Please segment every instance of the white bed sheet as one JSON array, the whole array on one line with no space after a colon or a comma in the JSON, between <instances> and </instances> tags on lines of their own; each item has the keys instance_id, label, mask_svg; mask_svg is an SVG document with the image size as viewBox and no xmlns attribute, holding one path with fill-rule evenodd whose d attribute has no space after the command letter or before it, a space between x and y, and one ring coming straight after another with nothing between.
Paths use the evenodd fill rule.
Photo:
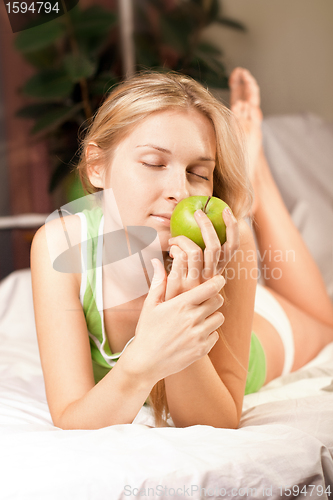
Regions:
<instances>
[{"instance_id":1,"label":"white bed sheet","mask_svg":"<svg viewBox=\"0 0 333 500\"><path fill-rule=\"evenodd\" d=\"M149 428L153 421L148 409L142 408L133 425L119 425L98 430L63 431L54 427L47 406L35 332L32 302L30 270L13 272L0 285L0 500L108 500L134 498L261 498L283 498L292 485L296 492L306 485L307 497L324 499L333 498L333 344L329 345L313 362L298 372L277 379L257 393L245 397L243 414L239 430L216 429L208 426L195 426L183 429L171 427ZM330 487L332 494L320 492Z\"/></svg>"}]
</instances>

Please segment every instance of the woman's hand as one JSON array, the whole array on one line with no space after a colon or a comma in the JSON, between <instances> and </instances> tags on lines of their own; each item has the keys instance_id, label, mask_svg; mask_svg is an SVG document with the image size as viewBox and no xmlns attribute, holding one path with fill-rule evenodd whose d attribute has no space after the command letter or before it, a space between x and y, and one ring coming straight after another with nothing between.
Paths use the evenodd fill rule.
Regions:
<instances>
[{"instance_id":1,"label":"woman's hand","mask_svg":"<svg viewBox=\"0 0 333 500\"><path fill-rule=\"evenodd\" d=\"M223 276L216 276L197 287L167 301L164 301L167 281L167 277L164 267L160 261L153 259L154 267L154 277L147 297L144 303L136 330L134 340L127 348L122 356L122 362L126 364L128 373L133 376L143 376L155 383L159 380L182 370L209 353L219 338L217 330L224 322L224 315L218 311L223 303L223 299L219 293L225 282Z\"/></svg>"},{"instance_id":2,"label":"woman's hand","mask_svg":"<svg viewBox=\"0 0 333 500\"><path fill-rule=\"evenodd\" d=\"M239 247L239 232L237 220L227 208L222 213L224 221L226 225L226 242L221 246L218 236L210 220L205 213L200 210L195 212L195 218L201 230L204 241L206 246L204 252L198 245L188 238L184 236L178 236L169 240L170 246L170 255L173 259L172 267L168 279L165 300L168 300L184 292L194 288L217 274L221 274L232 257Z\"/></svg>"}]
</instances>

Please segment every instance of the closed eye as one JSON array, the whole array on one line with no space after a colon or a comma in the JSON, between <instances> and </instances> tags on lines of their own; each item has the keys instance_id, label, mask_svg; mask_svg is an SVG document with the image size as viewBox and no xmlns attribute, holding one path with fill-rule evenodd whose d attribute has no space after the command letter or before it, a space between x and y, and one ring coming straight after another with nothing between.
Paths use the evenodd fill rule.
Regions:
<instances>
[{"instance_id":1,"label":"closed eye","mask_svg":"<svg viewBox=\"0 0 333 500\"><path fill-rule=\"evenodd\" d=\"M153 167L158 168L164 167L164 165L157 165L153 164L141 163L145 166L155 168ZM188 173L196 176L203 179L208 181L210 179L206 178L208 177L202 176L193 172L188 172Z\"/></svg>"},{"instance_id":2,"label":"closed eye","mask_svg":"<svg viewBox=\"0 0 333 500\"><path fill-rule=\"evenodd\" d=\"M155 167L160 168L158 167L162 167L165 165L156 165L144 163L141 163L145 166L150 167Z\"/></svg>"},{"instance_id":3,"label":"closed eye","mask_svg":"<svg viewBox=\"0 0 333 500\"><path fill-rule=\"evenodd\" d=\"M192 172L189 172L193 175L197 175L196 176L208 181L209 179L207 177L203 176L200 175Z\"/></svg>"}]
</instances>

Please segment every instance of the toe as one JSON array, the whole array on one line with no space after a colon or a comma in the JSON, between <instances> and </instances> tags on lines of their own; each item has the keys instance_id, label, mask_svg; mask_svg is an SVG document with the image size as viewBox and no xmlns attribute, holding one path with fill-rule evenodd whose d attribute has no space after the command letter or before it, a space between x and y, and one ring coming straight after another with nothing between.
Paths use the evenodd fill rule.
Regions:
<instances>
[{"instance_id":1,"label":"toe","mask_svg":"<svg viewBox=\"0 0 333 500\"><path fill-rule=\"evenodd\" d=\"M244 88L244 92L246 95L246 100L253 106L255 106L260 107L260 89L258 84L256 80L253 76L248 70L244 70L243 76Z\"/></svg>"},{"instance_id":2,"label":"toe","mask_svg":"<svg viewBox=\"0 0 333 500\"><path fill-rule=\"evenodd\" d=\"M243 68L237 67L231 72L229 79L229 86L232 87L239 84L241 81L241 77L243 70Z\"/></svg>"},{"instance_id":3,"label":"toe","mask_svg":"<svg viewBox=\"0 0 333 500\"><path fill-rule=\"evenodd\" d=\"M260 89L258 84L256 80L250 72L246 69L240 67L236 67L232 72L229 79L229 85L231 90L230 97L230 104L233 105L239 100L241 100L249 103L250 105L260 107Z\"/></svg>"},{"instance_id":4,"label":"toe","mask_svg":"<svg viewBox=\"0 0 333 500\"><path fill-rule=\"evenodd\" d=\"M243 68L237 67L232 72L229 78L230 96L230 102L231 106L235 104L236 104L236 102L240 100L244 100L244 87L242 75L243 75Z\"/></svg>"},{"instance_id":5,"label":"toe","mask_svg":"<svg viewBox=\"0 0 333 500\"><path fill-rule=\"evenodd\" d=\"M260 108L256 106L251 106L250 110L250 114L251 120L255 123L259 125L262 122L263 118L263 114Z\"/></svg>"}]
</instances>

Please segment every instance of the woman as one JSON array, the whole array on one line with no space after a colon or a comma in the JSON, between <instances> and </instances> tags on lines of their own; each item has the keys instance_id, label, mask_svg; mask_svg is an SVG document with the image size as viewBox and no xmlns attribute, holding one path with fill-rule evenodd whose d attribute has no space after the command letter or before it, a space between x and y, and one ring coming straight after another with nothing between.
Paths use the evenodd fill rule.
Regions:
<instances>
[{"instance_id":1,"label":"woman","mask_svg":"<svg viewBox=\"0 0 333 500\"><path fill-rule=\"evenodd\" d=\"M153 258L154 276L149 293L120 305L106 308L97 307L93 297L102 295L106 304L113 285L107 266L103 265L100 281L92 279L97 292L85 285L80 273L60 273L53 268L46 239L56 241L62 237L56 224L50 226L39 229L33 241L31 262L36 325L49 407L55 425L62 428L95 428L132 422L149 395L159 426L169 410L176 427L202 424L236 429L241 415L244 393L253 392L283 372L297 369L315 356L333 337L333 311L319 273L290 219L268 169L261 148L259 94L255 81L245 70L237 69L231 76L232 108L243 128L249 154L250 176L254 189L253 213L261 252L268 247L295 251L296 261L264 262L268 270L266 277L267 287L257 288L256 251L252 233L244 218L251 208L252 192L246 172L239 131L232 114L200 85L183 75L150 73L134 77L116 88L105 100L84 139L79 169L82 181L88 192L103 191L106 200L111 188L123 226L152 227L157 231L165 265ZM177 203L187 196L220 196L233 210L222 212L227 229L227 241L222 247L211 223L205 214L197 212L195 216L206 245L205 252L185 236L170 239L169 219ZM66 224L84 243L84 232L93 241L102 222L109 228L108 214L97 210L66 217ZM264 302L268 299L287 326L287 335L279 333L280 325L266 315ZM273 264L281 269L278 280L269 274ZM96 249L93 244L89 256L96 269ZM316 293L314 303L307 290Z\"/></svg>"}]
</instances>

